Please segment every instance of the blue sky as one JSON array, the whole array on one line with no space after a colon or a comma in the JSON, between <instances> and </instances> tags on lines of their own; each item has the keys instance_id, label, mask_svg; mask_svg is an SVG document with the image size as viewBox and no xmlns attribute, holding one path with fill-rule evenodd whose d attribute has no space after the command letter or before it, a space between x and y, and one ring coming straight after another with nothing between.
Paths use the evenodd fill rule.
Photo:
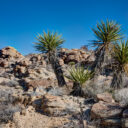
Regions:
<instances>
[{"instance_id":1,"label":"blue sky","mask_svg":"<svg viewBox=\"0 0 128 128\"><path fill-rule=\"evenodd\" d=\"M33 42L36 42L35 38L37 34L38 33L42 33L44 29L45 31L49 30L53 31L57 31L58 33L63 35L63 37L66 41L63 46L63 47L70 48L80 48L81 46L89 43L89 40L95 39L95 38L91 29L93 27L97 24L96 23L102 19L105 20L106 18L115 20L122 25L125 32L127 38L128 28L128 0L0 0L0 48L2 48L6 46L12 46L16 48L17 50L23 54L34 53L36 52L34 48L33 47Z\"/></svg>"}]
</instances>

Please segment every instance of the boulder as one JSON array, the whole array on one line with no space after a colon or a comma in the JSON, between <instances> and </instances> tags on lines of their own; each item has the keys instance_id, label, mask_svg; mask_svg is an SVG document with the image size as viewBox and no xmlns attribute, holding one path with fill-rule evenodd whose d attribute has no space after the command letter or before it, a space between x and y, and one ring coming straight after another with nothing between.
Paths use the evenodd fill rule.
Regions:
<instances>
[{"instance_id":1,"label":"boulder","mask_svg":"<svg viewBox=\"0 0 128 128\"><path fill-rule=\"evenodd\" d=\"M9 62L8 61L4 59L0 59L0 67L4 67L5 68L9 66Z\"/></svg>"},{"instance_id":2,"label":"boulder","mask_svg":"<svg viewBox=\"0 0 128 128\"><path fill-rule=\"evenodd\" d=\"M72 50L65 49L61 49L60 53L59 53L61 60L62 58L67 65L68 63L74 61L72 62L76 62L74 63L85 61L85 59L87 59L89 55L89 51L88 54L86 51L78 49L70 49Z\"/></svg>"},{"instance_id":3,"label":"boulder","mask_svg":"<svg viewBox=\"0 0 128 128\"><path fill-rule=\"evenodd\" d=\"M32 87L32 88L36 88L40 86L47 87L53 85L54 85L54 83L55 81L51 79L39 79L35 80L25 81L26 84L25 85L28 89Z\"/></svg>"},{"instance_id":4,"label":"boulder","mask_svg":"<svg viewBox=\"0 0 128 128\"><path fill-rule=\"evenodd\" d=\"M55 116L60 116L68 114L75 114L80 112L80 108L78 103L74 102L71 98L62 96L63 97L57 96L55 96L47 94L48 95L44 95L42 99L42 103L41 107L44 112L50 115Z\"/></svg>"},{"instance_id":5,"label":"boulder","mask_svg":"<svg viewBox=\"0 0 128 128\"><path fill-rule=\"evenodd\" d=\"M58 111L58 114L65 109L66 106L65 105L61 98L56 96L49 95L45 95L42 100L42 107L43 111L47 113L47 114L54 115L56 112L56 115Z\"/></svg>"},{"instance_id":6,"label":"boulder","mask_svg":"<svg viewBox=\"0 0 128 128\"><path fill-rule=\"evenodd\" d=\"M75 50L73 49L69 51L68 54L69 55L77 55L79 51L77 50L79 49Z\"/></svg>"},{"instance_id":7,"label":"boulder","mask_svg":"<svg viewBox=\"0 0 128 128\"><path fill-rule=\"evenodd\" d=\"M75 60L75 55L70 55L67 57L67 61L71 61Z\"/></svg>"},{"instance_id":8,"label":"boulder","mask_svg":"<svg viewBox=\"0 0 128 128\"><path fill-rule=\"evenodd\" d=\"M73 62L77 63L79 60L79 56L75 55L70 55L66 57L64 61L65 61L65 63Z\"/></svg>"},{"instance_id":9,"label":"boulder","mask_svg":"<svg viewBox=\"0 0 128 128\"><path fill-rule=\"evenodd\" d=\"M106 93L97 94L97 99L101 101L108 102L109 103L114 102L114 99L113 99L111 94L107 92L104 92Z\"/></svg>"},{"instance_id":10,"label":"boulder","mask_svg":"<svg viewBox=\"0 0 128 128\"><path fill-rule=\"evenodd\" d=\"M5 58L12 59L10 58L16 59L24 57L14 48L9 46L7 47L6 47L0 50L0 58L4 58L5 60Z\"/></svg>"},{"instance_id":11,"label":"boulder","mask_svg":"<svg viewBox=\"0 0 128 128\"><path fill-rule=\"evenodd\" d=\"M40 62L45 59L44 58L41 54L33 54L32 56L31 54L30 61L34 64L38 62Z\"/></svg>"},{"instance_id":12,"label":"boulder","mask_svg":"<svg viewBox=\"0 0 128 128\"><path fill-rule=\"evenodd\" d=\"M80 56L83 56L81 57L85 59L89 56L85 53Z\"/></svg>"},{"instance_id":13,"label":"boulder","mask_svg":"<svg viewBox=\"0 0 128 128\"><path fill-rule=\"evenodd\" d=\"M42 66L46 68L47 65L46 62L47 61L41 60L40 64L42 65L44 65Z\"/></svg>"},{"instance_id":14,"label":"boulder","mask_svg":"<svg viewBox=\"0 0 128 128\"><path fill-rule=\"evenodd\" d=\"M59 63L62 67L64 64L64 63L63 59L59 59Z\"/></svg>"},{"instance_id":15,"label":"boulder","mask_svg":"<svg viewBox=\"0 0 128 128\"><path fill-rule=\"evenodd\" d=\"M15 76L23 76L26 72L26 67L20 66L21 65L16 65L13 70Z\"/></svg>"},{"instance_id":16,"label":"boulder","mask_svg":"<svg viewBox=\"0 0 128 128\"><path fill-rule=\"evenodd\" d=\"M41 67L43 66L39 67L35 66L37 67L31 67L29 68L28 66L26 73L27 77L31 78L29 79L35 79L33 80L38 79L48 79L48 78L52 79L56 79L55 73L53 72L53 68L52 70L50 66L47 68Z\"/></svg>"},{"instance_id":17,"label":"boulder","mask_svg":"<svg viewBox=\"0 0 128 128\"><path fill-rule=\"evenodd\" d=\"M22 60L18 62L18 65L26 67L27 66L31 64L31 60L30 62L27 58L23 59Z\"/></svg>"},{"instance_id":18,"label":"boulder","mask_svg":"<svg viewBox=\"0 0 128 128\"><path fill-rule=\"evenodd\" d=\"M99 101L99 102L93 105L91 111L91 117L92 119L96 119L111 118L116 117L116 118L121 116L123 109L123 108L118 105L120 104L114 103L109 103L101 101Z\"/></svg>"}]
</instances>

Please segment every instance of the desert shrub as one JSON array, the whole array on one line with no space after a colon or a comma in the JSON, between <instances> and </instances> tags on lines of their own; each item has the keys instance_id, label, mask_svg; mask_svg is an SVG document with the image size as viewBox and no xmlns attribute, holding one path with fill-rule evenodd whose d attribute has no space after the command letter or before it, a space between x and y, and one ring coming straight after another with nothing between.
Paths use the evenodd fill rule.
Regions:
<instances>
[{"instance_id":1,"label":"desert shrub","mask_svg":"<svg viewBox=\"0 0 128 128\"><path fill-rule=\"evenodd\" d=\"M13 80L6 79L0 83L2 85L7 86L14 87L19 84L18 82Z\"/></svg>"},{"instance_id":2,"label":"desert shrub","mask_svg":"<svg viewBox=\"0 0 128 128\"><path fill-rule=\"evenodd\" d=\"M122 88L124 89L115 90L113 96L116 101L123 105L128 105L128 88Z\"/></svg>"},{"instance_id":3,"label":"desert shrub","mask_svg":"<svg viewBox=\"0 0 128 128\"><path fill-rule=\"evenodd\" d=\"M111 92L111 90L110 86L107 86L103 84L102 85L100 84L90 82L88 85L84 86L83 90L84 92L85 97L90 98L96 98L96 95L102 93L107 92Z\"/></svg>"},{"instance_id":4,"label":"desert shrub","mask_svg":"<svg viewBox=\"0 0 128 128\"><path fill-rule=\"evenodd\" d=\"M83 96L84 94L82 88L83 84L92 77L93 73L88 70L89 69L85 70L84 67L77 67L73 66L69 71L69 76L65 76L72 81L73 81L74 85L73 84L73 89L72 94L76 96Z\"/></svg>"},{"instance_id":5,"label":"desert shrub","mask_svg":"<svg viewBox=\"0 0 128 128\"><path fill-rule=\"evenodd\" d=\"M7 123L8 121L13 119L13 114L18 111L21 111L21 107L18 105L13 105L14 98L10 95L13 93L13 89L8 88L8 89L5 90L3 89L0 90L0 124Z\"/></svg>"},{"instance_id":6,"label":"desert shrub","mask_svg":"<svg viewBox=\"0 0 128 128\"><path fill-rule=\"evenodd\" d=\"M68 76L66 77L74 82L79 83L80 83L81 87L90 77L91 79L91 75L92 75L90 71L87 69L88 70L84 70L84 67L75 67L77 68L73 67L69 70L70 76Z\"/></svg>"},{"instance_id":7,"label":"desert shrub","mask_svg":"<svg viewBox=\"0 0 128 128\"><path fill-rule=\"evenodd\" d=\"M83 89L85 97L90 98L95 98L97 94L103 93L106 92L110 92L110 94L113 90L110 86L112 78L113 77L108 77L100 75L96 77L98 78L97 79L93 79L89 80L84 84L86 85L83 85Z\"/></svg>"},{"instance_id":8,"label":"desert shrub","mask_svg":"<svg viewBox=\"0 0 128 128\"><path fill-rule=\"evenodd\" d=\"M21 108L17 105L15 106L9 103L6 104L4 101L2 104L0 104L1 105L0 110L0 123L6 123L10 120L13 120L13 114L16 112L21 111Z\"/></svg>"}]
</instances>

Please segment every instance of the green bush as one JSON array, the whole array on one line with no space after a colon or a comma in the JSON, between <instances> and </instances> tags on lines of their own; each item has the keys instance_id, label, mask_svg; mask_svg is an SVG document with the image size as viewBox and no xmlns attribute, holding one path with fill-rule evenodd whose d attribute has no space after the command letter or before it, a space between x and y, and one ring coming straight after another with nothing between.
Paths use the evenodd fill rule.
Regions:
<instances>
[{"instance_id":1,"label":"green bush","mask_svg":"<svg viewBox=\"0 0 128 128\"><path fill-rule=\"evenodd\" d=\"M125 83L124 79L122 78L127 77L128 71L128 65L127 67L128 63L128 40L126 41L122 41L124 40L120 41L120 43L118 42L115 43L114 48L113 56L114 60L113 65L112 64L114 71L113 80L111 86L114 88L121 88L127 85L123 84Z\"/></svg>"},{"instance_id":2,"label":"green bush","mask_svg":"<svg viewBox=\"0 0 128 128\"><path fill-rule=\"evenodd\" d=\"M88 70L89 69L85 70L84 67L77 67L73 66L69 71L69 76L65 76L72 81L73 81L74 85L73 84L73 89L72 94L76 96L83 96L84 94L83 90L82 89L83 84L92 77L93 73Z\"/></svg>"},{"instance_id":3,"label":"green bush","mask_svg":"<svg viewBox=\"0 0 128 128\"><path fill-rule=\"evenodd\" d=\"M73 81L74 82L78 83L82 86L91 76L92 75L91 72L88 71L88 69L86 70L85 71L83 67L77 67L75 68L74 66L70 69L69 74L70 72L70 76L66 77L69 79Z\"/></svg>"}]
</instances>

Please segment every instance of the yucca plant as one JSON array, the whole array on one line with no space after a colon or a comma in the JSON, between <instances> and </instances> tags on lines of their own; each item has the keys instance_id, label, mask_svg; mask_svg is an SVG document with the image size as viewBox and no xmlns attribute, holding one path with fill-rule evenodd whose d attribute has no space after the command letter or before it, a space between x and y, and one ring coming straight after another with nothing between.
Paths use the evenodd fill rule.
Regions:
<instances>
[{"instance_id":1,"label":"yucca plant","mask_svg":"<svg viewBox=\"0 0 128 128\"><path fill-rule=\"evenodd\" d=\"M121 41L120 43L116 42L114 46L114 52L113 54L114 62L113 66L114 70L114 75L112 83L112 87L117 88L121 87L122 85L123 80L122 78L125 74L126 73L128 72L127 70L128 58L128 39L125 43L125 41Z\"/></svg>"},{"instance_id":2,"label":"yucca plant","mask_svg":"<svg viewBox=\"0 0 128 128\"><path fill-rule=\"evenodd\" d=\"M92 31L93 31L95 36L96 36L97 40L93 40L92 43L93 46L96 47L95 56L96 54L96 59L94 65L95 74L99 74L103 72L104 67L108 62L108 57L109 57L113 47L113 42L120 40L123 37L121 31L121 26L114 21L107 20L106 22L102 21L100 22L102 23L98 23L96 28L93 28Z\"/></svg>"},{"instance_id":3,"label":"yucca plant","mask_svg":"<svg viewBox=\"0 0 128 128\"><path fill-rule=\"evenodd\" d=\"M84 93L82 89L83 84L92 77L92 71L91 73L88 69L86 70L85 71L84 67L77 67L73 66L69 71L70 76L69 74L69 76L65 76L72 81L73 81L73 89L72 94L76 96L83 96L84 94Z\"/></svg>"},{"instance_id":4,"label":"yucca plant","mask_svg":"<svg viewBox=\"0 0 128 128\"><path fill-rule=\"evenodd\" d=\"M56 33L51 33L49 30L48 33L44 32L42 33L44 34L39 34L36 39L39 42L35 43L35 48L39 51L43 53L46 53L48 56L49 61L51 64L53 68L58 81L58 83L61 87L62 86L66 84L63 74L63 72L59 63L57 53L61 46L64 42L64 41L61 37L61 36Z\"/></svg>"},{"instance_id":5,"label":"yucca plant","mask_svg":"<svg viewBox=\"0 0 128 128\"><path fill-rule=\"evenodd\" d=\"M121 41L120 43L116 42L114 46L114 57L117 62L118 60L118 62L120 65L121 68L122 66L123 68L124 64L128 63L128 39L125 43L125 41Z\"/></svg>"}]
</instances>

